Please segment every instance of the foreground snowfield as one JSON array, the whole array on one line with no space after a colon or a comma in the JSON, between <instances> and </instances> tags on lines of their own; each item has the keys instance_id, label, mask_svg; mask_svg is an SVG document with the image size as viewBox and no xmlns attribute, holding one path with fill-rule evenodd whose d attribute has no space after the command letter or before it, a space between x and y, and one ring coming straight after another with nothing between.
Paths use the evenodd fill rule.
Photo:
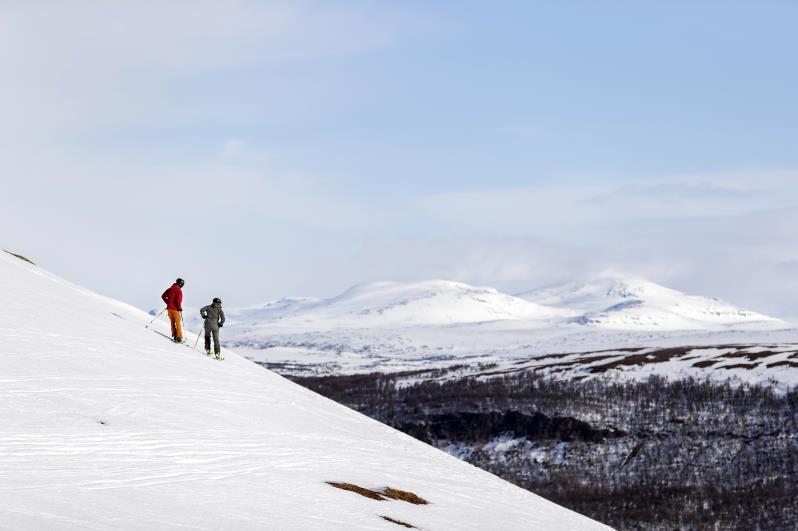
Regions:
<instances>
[{"instance_id":1,"label":"foreground snowfield","mask_svg":"<svg viewBox=\"0 0 798 531\"><path fill-rule=\"evenodd\" d=\"M216 362L184 346L171 344L160 321L156 331L145 329L149 315L71 284L9 255L0 252L0 333L5 358L0 374L0 529L402 529L379 516L387 516L427 530L476 529L608 529L291 383L227 350L225 362ZM372 489L388 487L410 491L428 500L430 505L414 505L399 500L377 501L328 486L325 481L348 482Z\"/></svg>"}]
</instances>

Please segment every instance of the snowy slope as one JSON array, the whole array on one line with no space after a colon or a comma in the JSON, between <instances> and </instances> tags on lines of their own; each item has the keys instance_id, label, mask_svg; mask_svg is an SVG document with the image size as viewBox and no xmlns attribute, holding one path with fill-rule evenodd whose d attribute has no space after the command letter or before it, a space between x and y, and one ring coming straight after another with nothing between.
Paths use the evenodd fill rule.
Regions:
<instances>
[{"instance_id":1,"label":"snowy slope","mask_svg":"<svg viewBox=\"0 0 798 531\"><path fill-rule=\"evenodd\" d=\"M575 321L580 324L615 330L713 330L725 327L782 328L786 325L777 319L737 307L714 298L687 295L678 291L635 277L616 275L608 275L583 283L571 283L528 292L518 296L535 303L570 309L581 315Z\"/></svg>"},{"instance_id":2,"label":"snowy slope","mask_svg":"<svg viewBox=\"0 0 798 531\"><path fill-rule=\"evenodd\" d=\"M157 331L143 328L150 317L131 307L92 293L0 252L0 336L5 350L0 380L0 529L402 529L381 516L407 522L421 529L602 529L606 528L295 385L227 350L225 362L216 362L188 348L167 341L163 322L156 322ZM394 488L412 492L430 501L426 506L397 500L378 501L329 486L326 481L347 482L371 489Z\"/></svg>"}]
</instances>

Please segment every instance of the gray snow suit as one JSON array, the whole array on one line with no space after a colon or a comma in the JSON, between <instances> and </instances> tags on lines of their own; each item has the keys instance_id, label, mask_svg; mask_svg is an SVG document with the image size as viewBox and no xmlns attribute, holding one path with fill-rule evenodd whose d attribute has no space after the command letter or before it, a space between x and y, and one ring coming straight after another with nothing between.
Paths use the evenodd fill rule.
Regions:
<instances>
[{"instance_id":1,"label":"gray snow suit","mask_svg":"<svg viewBox=\"0 0 798 531\"><path fill-rule=\"evenodd\" d=\"M204 307L199 311L204 320L204 329L205 347L206 351L210 351L210 343L211 335L213 336L214 348L216 354L220 353L219 328L223 326L225 319L224 313L220 303L214 303Z\"/></svg>"}]
</instances>

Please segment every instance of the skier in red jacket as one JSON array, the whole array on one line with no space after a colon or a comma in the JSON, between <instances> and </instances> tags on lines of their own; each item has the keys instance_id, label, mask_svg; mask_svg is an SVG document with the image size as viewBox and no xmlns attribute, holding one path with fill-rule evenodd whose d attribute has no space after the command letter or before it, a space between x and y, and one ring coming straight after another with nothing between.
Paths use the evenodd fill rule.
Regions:
<instances>
[{"instance_id":1,"label":"skier in red jacket","mask_svg":"<svg viewBox=\"0 0 798 531\"><path fill-rule=\"evenodd\" d=\"M182 288L184 285L184 280L181 278L177 278L174 284L163 293L161 297L167 306L167 312L170 320L172 336L174 342L182 343L183 339L181 322L182 322Z\"/></svg>"}]
</instances>

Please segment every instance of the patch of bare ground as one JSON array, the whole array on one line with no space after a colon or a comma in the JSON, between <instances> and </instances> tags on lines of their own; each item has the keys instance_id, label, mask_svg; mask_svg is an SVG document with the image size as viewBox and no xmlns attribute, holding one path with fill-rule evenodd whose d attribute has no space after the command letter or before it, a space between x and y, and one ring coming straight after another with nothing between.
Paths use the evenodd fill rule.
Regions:
<instances>
[{"instance_id":1,"label":"patch of bare ground","mask_svg":"<svg viewBox=\"0 0 798 531\"><path fill-rule=\"evenodd\" d=\"M485 372L475 374L475 376L489 376L508 375L512 373L516 373L529 370L535 372L549 369L553 372L563 372L573 367L613 358L616 358L622 354L614 354L610 355L586 356L576 360L559 362L536 366L531 366L508 369L499 371ZM553 356L547 356L539 359L544 359L553 358Z\"/></svg>"},{"instance_id":2,"label":"patch of bare ground","mask_svg":"<svg viewBox=\"0 0 798 531\"><path fill-rule=\"evenodd\" d=\"M602 373L612 369L628 366L632 366L667 362L674 358L679 358L687 355L691 351L696 347L679 347L677 348L668 348L625 356L621 358L608 363L587 368L593 373Z\"/></svg>"},{"instance_id":3,"label":"patch of bare ground","mask_svg":"<svg viewBox=\"0 0 798 531\"><path fill-rule=\"evenodd\" d=\"M533 357L514 362L514 365L520 365L537 361L552 359L559 359L572 356L584 356L594 354L602 354L610 352L619 353L629 353L641 351L645 349L641 347L636 347L632 348L626 348L608 349L592 351L572 352L553 354L547 354Z\"/></svg>"},{"instance_id":4,"label":"patch of bare ground","mask_svg":"<svg viewBox=\"0 0 798 531\"><path fill-rule=\"evenodd\" d=\"M709 360L705 360L697 362L692 365L692 367L697 368L705 368L710 367L718 363L721 360L715 359L711 359Z\"/></svg>"},{"instance_id":5,"label":"patch of bare ground","mask_svg":"<svg viewBox=\"0 0 798 531\"><path fill-rule=\"evenodd\" d=\"M384 515L379 517L387 521L398 525L407 528L415 528L415 526L405 522L391 518L392 517L384 516Z\"/></svg>"},{"instance_id":6,"label":"patch of bare ground","mask_svg":"<svg viewBox=\"0 0 798 531\"><path fill-rule=\"evenodd\" d=\"M326 483L336 488L356 493L367 498L379 501L384 501L388 499L378 492L355 485L355 484L334 482L327 481Z\"/></svg>"},{"instance_id":7,"label":"patch of bare ground","mask_svg":"<svg viewBox=\"0 0 798 531\"><path fill-rule=\"evenodd\" d=\"M382 493L386 497L407 502L416 505L427 505L429 502L413 493L396 489L387 486Z\"/></svg>"},{"instance_id":8,"label":"patch of bare ground","mask_svg":"<svg viewBox=\"0 0 798 531\"><path fill-rule=\"evenodd\" d=\"M530 368L528 367L521 367L519 368L514 368L497 371L484 372L474 373L472 377L494 376L507 375L524 371Z\"/></svg>"},{"instance_id":9,"label":"patch of bare ground","mask_svg":"<svg viewBox=\"0 0 798 531\"><path fill-rule=\"evenodd\" d=\"M737 363L739 364L734 364L717 367L720 369L735 369L740 368L750 370L759 367L759 363Z\"/></svg>"},{"instance_id":10,"label":"patch of bare ground","mask_svg":"<svg viewBox=\"0 0 798 531\"><path fill-rule=\"evenodd\" d=\"M566 362L554 363L531 367L530 368L531 370L536 371L549 369L553 369L564 370L568 368L588 362L587 360L580 360L575 360ZM595 358L601 359L605 359L605 356L599 356Z\"/></svg>"},{"instance_id":11,"label":"patch of bare ground","mask_svg":"<svg viewBox=\"0 0 798 531\"><path fill-rule=\"evenodd\" d=\"M780 361L768 364L767 367L770 368L784 366L788 366L794 368L798 368L798 362L794 362L786 360L781 360L783 361Z\"/></svg>"},{"instance_id":12,"label":"patch of bare ground","mask_svg":"<svg viewBox=\"0 0 798 531\"><path fill-rule=\"evenodd\" d=\"M336 488L356 493L362 496L378 501L385 501L389 499L398 500L417 505L426 505L430 503L414 493L388 487L383 488L381 492L362 487L349 483L335 482L327 481L326 483Z\"/></svg>"},{"instance_id":13,"label":"patch of bare ground","mask_svg":"<svg viewBox=\"0 0 798 531\"><path fill-rule=\"evenodd\" d=\"M560 355L560 356L583 355L593 354L616 353L633 353L642 351L647 349L645 347L624 347L620 348L605 349L592 351L574 352ZM550 355L547 357L552 357L555 355Z\"/></svg>"},{"instance_id":14,"label":"patch of bare ground","mask_svg":"<svg viewBox=\"0 0 798 531\"><path fill-rule=\"evenodd\" d=\"M750 361L755 361L764 358L776 355L783 354L783 352L768 351L754 352L738 351L740 352L728 353L718 356L719 358L730 359L744 358Z\"/></svg>"},{"instance_id":15,"label":"patch of bare ground","mask_svg":"<svg viewBox=\"0 0 798 531\"><path fill-rule=\"evenodd\" d=\"M639 352L646 349L638 347L628 348L608 349L595 351L581 352L571 352L536 356L526 359L515 361L512 365L518 367L493 371L476 373L471 376L478 377L503 376L528 371L528 370L537 371L548 369L558 369L553 372L562 372L561 367L569 367L582 364L620 356L624 353L630 353ZM551 363L535 366L534 363L543 361L560 359L573 356L580 356L580 358L574 361ZM615 354L601 355L605 353L613 353Z\"/></svg>"},{"instance_id":16,"label":"patch of bare ground","mask_svg":"<svg viewBox=\"0 0 798 531\"><path fill-rule=\"evenodd\" d=\"M705 368L713 366L723 360L732 359L745 359L752 362L777 355L784 354L783 351L766 350L757 352L753 352L742 350L736 352L726 353L717 356L711 359L700 361L693 364L692 367L701 368ZM717 367L726 369L741 368L751 369L757 367L757 364L749 364L741 363ZM780 364L769 364L767 367L785 365L790 364L778 363ZM685 358L684 361L694 358ZM738 347L729 347L733 349Z\"/></svg>"}]
</instances>

